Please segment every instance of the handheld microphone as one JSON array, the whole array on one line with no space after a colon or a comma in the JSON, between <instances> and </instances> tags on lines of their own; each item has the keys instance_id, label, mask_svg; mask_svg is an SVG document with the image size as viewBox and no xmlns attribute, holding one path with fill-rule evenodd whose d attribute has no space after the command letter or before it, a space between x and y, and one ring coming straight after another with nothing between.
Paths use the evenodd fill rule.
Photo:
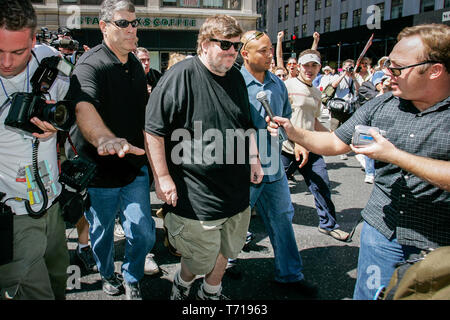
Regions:
<instances>
[{"instance_id":1,"label":"handheld microphone","mask_svg":"<svg viewBox=\"0 0 450 320\"><path fill-rule=\"evenodd\" d=\"M272 121L275 116L272 110L268 101L266 92L262 91L261 91L257 93L256 98L263 106L265 110L271 121ZM288 140L288 136L286 132L282 126L279 126L278 130L279 134L278 136L279 140L280 143L285 141Z\"/></svg>"}]
</instances>

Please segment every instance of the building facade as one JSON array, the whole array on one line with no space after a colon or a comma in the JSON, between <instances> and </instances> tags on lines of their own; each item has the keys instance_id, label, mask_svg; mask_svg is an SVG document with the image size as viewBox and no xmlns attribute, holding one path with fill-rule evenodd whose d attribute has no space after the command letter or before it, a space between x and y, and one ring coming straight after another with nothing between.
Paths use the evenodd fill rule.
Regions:
<instances>
[{"instance_id":1,"label":"building facade","mask_svg":"<svg viewBox=\"0 0 450 320\"><path fill-rule=\"evenodd\" d=\"M217 14L227 14L236 18L244 30L255 29L257 20L259 16L256 11L256 0L132 0L136 7L136 14L140 22L138 29L139 46L147 48L151 55L151 67L161 71L166 69L170 52L178 52L186 54L196 54L196 42L199 29L207 17ZM72 32L76 40L91 47L97 45L103 40L99 27L99 15L101 0L32 0L38 16L38 27L46 27L50 30L56 30L60 27L68 27Z\"/></svg>"},{"instance_id":2,"label":"building facade","mask_svg":"<svg viewBox=\"0 0 450 320\"><path fill-rule=\"evenodd\" d=\"M316 31L321 34L319 49L326 63L339 64L342 59L358 57L373 32L374 36L373 44L368 53L368 55L375 60L389 53L395 43L396 36L404 27L424 23L449 23L447 18L450 10L450 0L275 0L271 1L257 0L257 8L266 2L267 8L259 10L261 17L258 21L258 27L268 33L275 44L278 31L285 31L283 47L285 58L302 50L309 48L313 40L312 35ZM290 40L295 33L297 40Z\"/></svg>"}]
</instances>

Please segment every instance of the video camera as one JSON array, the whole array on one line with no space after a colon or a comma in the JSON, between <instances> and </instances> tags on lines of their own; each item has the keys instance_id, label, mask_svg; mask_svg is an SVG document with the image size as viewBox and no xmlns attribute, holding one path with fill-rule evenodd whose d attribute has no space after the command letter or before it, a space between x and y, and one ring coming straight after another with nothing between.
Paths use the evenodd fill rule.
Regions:
<instances>
[{"instance_id":1,"label":"video camera","mask_svg":"<svg viewBox=\"0 0 450 320\"><path fill-rule=\"evenodd\" d=\"M44 94L48 92L60 71L67 76L71 75L72 65L60 57L54 56L43 58L30 81L33 89L31 93L23 92L17 92L11 95L11 106L4 125L31 133L43 133L42 130L30 122L31 118L36 117L43 121L49 122L56 128L63 131L68 131L75 121L75 107L71 101L65 100L52 104L47 103Z\"/></svg>"}]
</instances>

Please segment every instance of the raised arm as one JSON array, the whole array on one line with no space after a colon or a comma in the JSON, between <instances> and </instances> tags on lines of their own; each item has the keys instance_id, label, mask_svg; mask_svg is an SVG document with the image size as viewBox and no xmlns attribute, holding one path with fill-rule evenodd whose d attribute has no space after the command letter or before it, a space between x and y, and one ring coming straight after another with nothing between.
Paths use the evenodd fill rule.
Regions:
<instances>
[{"instance_id":1,"label":"raised arm","mask_svg":"<svg viewBox=\"0 0 450 320\"><path fill-rule=\"evenodd\" d=\"M276 58L277 67L284 67L283 52L282 47L282 43L284 36L284 31L279 31L277 37Z\"/></svg>"}]
</instances>

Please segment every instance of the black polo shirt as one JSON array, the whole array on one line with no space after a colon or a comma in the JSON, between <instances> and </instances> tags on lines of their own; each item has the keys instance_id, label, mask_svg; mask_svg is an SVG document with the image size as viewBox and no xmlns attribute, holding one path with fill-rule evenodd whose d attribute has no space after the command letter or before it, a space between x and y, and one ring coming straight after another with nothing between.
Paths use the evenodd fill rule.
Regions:
<instances>
[{"instance_id":1,"label":"black polo shirt","mask_svg":"<svg viewBox=\"0 0 450 320\"><path fill-rule=\"evenodd\" d=\"M128 56L128 62L123 64L103 41L102 43L81 56L72 75L69 97L77 103L83 101L89 102L94 105L105 124L117 137L124 138L129 142L137 147L144 148L144 141L143 132L145 117L145 110L148 98L146 77L140 61L130 52ZM77 126L74 126L71 131L72 138L79 154L96 163L98 167L98 173L91 185L95 187L122 187L132 182L143 165L147 163L146 156L127 155L121 159L117 155L107 156L99 156L95 147L86 141L81 134ZM72 149L66 144L67 156L73 156Z\"/></svg>"},{"instance_id":2,"label":"black polo shirt","mask_svg":"<svg viewBox=\"0 0 450 320\"><path fill-rule=\"evenodd\" d=\"M364 220L374 227L389 239L395 236L400 244L424 248L450 245L450 193L435 186L393 164L375 161L376 174L374 187L368 203L362 212ZM421 112L409 101L394 97L391 92L366 102L351 118L335 131L336 136L340 138L345 144L350 144L355 125L361 124L375 126L386 131L386 138L399 149L415 155L439 160L450 161L450 97Z\"/></svg>"}]
</instances>

